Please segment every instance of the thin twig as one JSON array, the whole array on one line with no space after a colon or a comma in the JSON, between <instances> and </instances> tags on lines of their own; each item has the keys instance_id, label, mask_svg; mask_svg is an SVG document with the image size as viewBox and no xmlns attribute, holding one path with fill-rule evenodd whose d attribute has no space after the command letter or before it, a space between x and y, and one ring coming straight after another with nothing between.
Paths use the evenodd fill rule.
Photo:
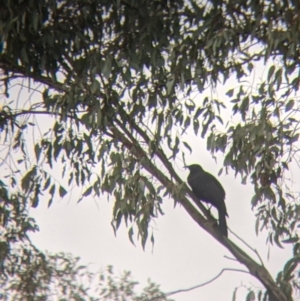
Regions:
<instances>
[{"instance_id":1,"label":"thin twig","mask_svg":"<svg viewBox=\"0 0 300 301\"><path fill-rule=\"evenodd\" d=\"M257 250L253 248L244 240L231 230L229 231L239 240L244 244L252 251L255 253L259 260L262 266L264 267L264 264L262 259Z\"/></svg>"},{"instance_id":2,"label":"thin twig","mask_svg":"<svg viewBox=\"0 0 300 301\"><path fill-rule=\"evenodd\" d=\"M169 296L177 294L191 291L199 288L209 284L211 283L220 277L225 271L229 271L240 272L245 273L250 275L250 273L248 271L239 269L228 268L224 268L214 277L211 279L205 282L186 289L181 289L167 293L163 294L164 297L169 297ZM162 297L163 296L159 296L151 299L148 301L154 301Z\"/></svg>"},{"instance_id":3,"label":"thin twig","mask_svg":"<svg viewBox=\"0 0 300 301\"><path fill-rule=\"evenodd\" d=\"M176 294L184 292L186 292L199 288L208 284L209 284L214 281L218 278L226 271L232 271L245 273L250 275L250 273L248 271L239 269L227 268L223 268L216 276L209 280L205 282L189 288L185 289L181 289L171 292L165 294L166 296L170 296Z\"/></svg>"}]
</instances>

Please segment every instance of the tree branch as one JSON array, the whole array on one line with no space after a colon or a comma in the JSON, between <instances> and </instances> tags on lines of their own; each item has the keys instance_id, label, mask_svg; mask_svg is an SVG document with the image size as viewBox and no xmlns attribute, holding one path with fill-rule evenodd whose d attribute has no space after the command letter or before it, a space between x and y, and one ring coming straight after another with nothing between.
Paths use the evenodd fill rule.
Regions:
<instances>
[{"instance_id":1,"label":"tree branch","mask_svg":"<svg viewBox=\"0 0 300 301\"><path fill-rule=\"evenodd\" d=\"M186 289L181 289L167 293L164 295L169 296L180 293L187 292L191 291L204 286L211 283L217 279L226 271L242 272L243 273L249 274L249 272L244 270L238 269L229 268L225 268L221 270L216 276L209 280L205 282L194 286Z\"/></svg>"}]
</instances>

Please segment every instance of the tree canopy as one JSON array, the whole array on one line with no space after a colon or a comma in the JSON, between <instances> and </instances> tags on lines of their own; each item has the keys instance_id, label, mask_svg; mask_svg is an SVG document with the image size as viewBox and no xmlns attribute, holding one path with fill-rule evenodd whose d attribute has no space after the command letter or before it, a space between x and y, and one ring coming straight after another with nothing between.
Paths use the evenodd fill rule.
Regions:
<instances>
[{"instance_id":1,"label":"tree canopy","mask_svg":"<svg viewBox=\"0 0 300 301\"><path fill-rule=\"evenodd\" d=\"M0 12L0 31L3 47L0 59L2 94L0 114L1 143L5 152L1 160L7 171L2 172L1 197L13 203L2 202L1 219L3 227L8 228L7 211L12 211L11 206L34 207L47 195L49 207L56 198L65 196L74 185L82 189L80 199L109 195L114 199L113 226L116 232L121 223L127 224L129 238L132 242L139 236L144 247L149 238L155 241L148 225L162 213L161 204L168 196L181 206L197 224L228 249L264 286L269 300L292 300L292 291L298 286L296 271L299 259L298 225L299 207L298 193L292 191L292 183L286 180L292 164L297 162L299 128L298 101L300 50L300 4L296 0L267 1L175 0L138 1L126 0L86 0L82 1L22 0L15 2L5 0ZM294 254L275 281L264 266L259 264L232 242L220 235L213 218L203 205L197 203L195 197L176 171L174 164L179 161L183 166L191 148L187 140L188 135L206 139L206 146L213 156L218 152L224 155L222 173L232 169L243 183L250 182L256 191L249 203L257 215L256 231L267 230L269 242L281 246L283 242L294 244ZM27 87L28 94L13 98L10 91L17 86ZM51 123L50 130L38 124L40 116L48 116ZM54 178L53 171L62 164L61 181ZM21 234L32 224L27 219L18 230ZM2 251L2 261L8 260L8 252ZM264 67L265 74L256 74L259 67ZM27 135L31 130L36 134L30 140ZM18 220L22 217L19 210L13 219ZM3 251L9 242L2 242ZM225 93L216 93L221 88Z\"/></svg>"}]
</instances>

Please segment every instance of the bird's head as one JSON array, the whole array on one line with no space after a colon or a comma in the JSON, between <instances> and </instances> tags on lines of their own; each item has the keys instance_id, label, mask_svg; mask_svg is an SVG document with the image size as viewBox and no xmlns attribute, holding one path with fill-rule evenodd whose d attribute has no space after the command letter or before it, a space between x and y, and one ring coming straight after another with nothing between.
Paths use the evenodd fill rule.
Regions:
<instances>
[{"instance_id":1,"label":"bird's head","mask_svg":"<svg viewBox=\"0 0 300 301\"><path fill-rule=\"evenodd\" d=\"M189 169L191 173L194 173L203 171L203 169L200 165L196 164L191 164L193 165L187 165L184 167Z\"/></svg>"}]
</instances>

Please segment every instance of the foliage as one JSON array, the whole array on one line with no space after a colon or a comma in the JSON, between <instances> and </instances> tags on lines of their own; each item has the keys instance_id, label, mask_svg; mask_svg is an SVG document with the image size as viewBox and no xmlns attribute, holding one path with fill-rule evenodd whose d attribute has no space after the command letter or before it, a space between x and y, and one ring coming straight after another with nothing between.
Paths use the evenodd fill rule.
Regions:
<instances>
[{"instance_id":1,"label":"foliage","mask_svg":"<svg viewBox=\"0 0 300 301\"><path fill-rule=\"evenodd\" d=\"M9 196L5 186L1 181L0 190L0 202L1 206L0 213L1 225L0 248L0 262L1 262L0 285L1 289L0 294L0 300L15 301L19 300L26 301L45 301L58 300L62 301L67 300L82 301L111 300L116 301L121 300L144 301L155 300L159 301L168 300L172 301L162 293L157 285L150 281L139 295L135 291L138 282L133 281L130 272L125 272L119 277L115 275L111 266L104 270L97 273L90 272L87 267L80 265L79 258L74 258L72 255L63 253L55 254L43 253L36 248L31 242L28 235L30 232L39 230L34 220L27 215L26 197L16 194Z\"/></svg>"},{"instance_id":2,"label":"foliage","mask_svg":"<svg viewBox=\"0 0 300 301\"><path fill-rule=\"evenodd\" d=\"M3 95L9 98L13 86L19 84L22 77L29 79L26 86L34 92L29 98L5 103L0 113L0 127L7 150L4 161L10 168L6 175L14 186L31 201L33 208L38 205L43 194L49 194L49 206L57 196L64 197L74 185L82 188L82 198L94 196L111 195L114 199L113 224L116 231L123 221L127 224L130 241L137 232L144 247L149 235L154 242L154 236L149 232L151 221L162 213L161 205L164 197L168 196L179 202L200 225L215 237L212 224L206 225L202 216L196 214L185 196L188 189L173 169L172 162L185 161L185 153L191 150L186 138L193 133L207 139L207 147L213 155L217 152L224 153L224 169L232 169L245 182L251 179L256 190L251 203L257 214L257 232L266 228L269 234L269 241L281 246L282 242L299 244L297 235L299 204L297 194L291 193L291 184L284 180L297 156L299 128L298 112L299 64L300 7L297 1L290 0L274 1L182 1L148 1L116 0L62 1L46 0L20 1L18 6L7 0L0 14L1 33L4 46L0 59L0 67L3 71ZM38 125L37 118L42 115L51 115L52 126L48 132L40 128L40 137L34 137L34 149L27 142L26 131ZM51 175L58 163L63 163L62 178L69 181L63 185ZM231 252L252 271L249 263L238 249L226 243ZM10 164L11 150L17 150L20 157L15 167ZM216 90L231 83L235 86L227 91L227 95L218 96ZM267 69L266 75L257 76L256 69L262 66ZM266 287L273 281L264 279L255 272L254 276L259 278ZM299 255L296 251L291 266L295 270ZM199 205L207 219L212 218L203 206ZM233 116L229 121L223 113L229 110ZM278 288L287 283L279 277ZM32 96L40 91L43 95L38 99Z\"/></svg>"}]
</instances>

